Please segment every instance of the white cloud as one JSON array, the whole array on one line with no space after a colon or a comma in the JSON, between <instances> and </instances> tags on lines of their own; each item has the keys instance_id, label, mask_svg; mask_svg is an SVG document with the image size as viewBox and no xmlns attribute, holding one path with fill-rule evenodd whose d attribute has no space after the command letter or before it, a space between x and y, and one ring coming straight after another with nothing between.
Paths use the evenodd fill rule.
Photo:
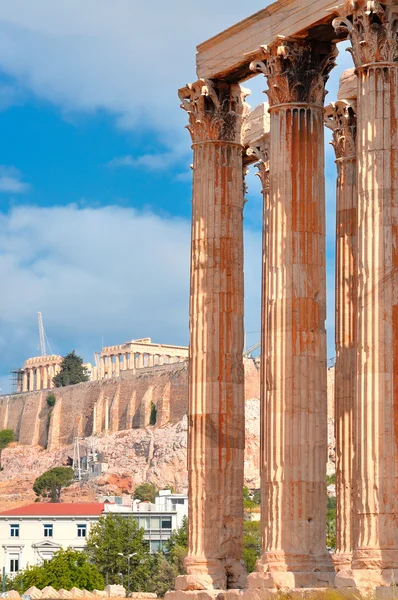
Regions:
<instances>
[{"instance_id":1,"label":"white cloud","mask_svg":"<svg viewBox=\"0 0 398 600\"><path fill-rule=\"evenodd\" d=\"M183 138L188 142L189 136L182 131L186 118L180 108L176 89L195 79L195 48L198 43L269 4L263 0L252 0L246 4L238 0L230 0L227 8L210 0L202 0L200 10L194 0L175 0L171 5L160 0L144 3L134 0L59 0L55 3L51 0L14 0L3 5L0 16L0 69L42 98L58 105L65 111L91 111L104 109L116 115L121 127L140 128L150 125L165 134L170 148Z\"/></svg>"},{"instance_id":2,"label":"white cloud","mask_svg":"<svg viewBox=\"0 0 398 600\"><path fill-rule=\"evenodd\" d=\"M166 153L154 154L147 154L135 157L128 155L117 157L108 162L108 166L114 168L123 168L123 167L144 169L150 171L165 171L171 168L177 161L179 157L179 154L174 152L164 152Z\"/></svg>"},{"instance_id":3,"label":"white cloud","mask_svg":"<svg viewBox=\"0 0 398 600\"><path fill-rule=\"evenodd\" d=\"M22 181L22 176L19 170L12 166L0 165L0 193L10 193L17 194L26 192L29 188L28 184Z\"/></svg>"},{"instance_id":4,"label":"white cloud","mask_svg":"<svg viewBox=\"0 0 398 600\"><path fill-rule=\"evenodd\" d=\"M7 370L20 366L26 358L38 354L37 310L43 313L45 327L53 352L62 353L74 348L88 359L93 359L93 352L101 348L102 341L108 345L121 343L129 339L150 336L157 342L188 344L188 311L190 224L186 219L157 217L154 213L116 207L80 209L71 205L64 207L42 208L26 206L12 209L8 215L0 215L0 350L0 376L6 376ZM246 298L248 331L258 329L261 256L261 233L246 233Z\"/></svg>"}]
</instances>

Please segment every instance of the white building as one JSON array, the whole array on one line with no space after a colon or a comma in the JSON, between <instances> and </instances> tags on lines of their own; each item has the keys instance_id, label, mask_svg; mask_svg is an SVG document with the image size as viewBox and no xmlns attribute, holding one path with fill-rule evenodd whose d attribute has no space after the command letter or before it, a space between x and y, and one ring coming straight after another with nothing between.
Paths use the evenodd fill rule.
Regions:
<instances>
[{"instance_id":1,"label":"white building","mask_svg":"<svg viewBox=\"0 0 398 600\"><path fill-rule=\"evenodd\" d=\"M83 549L86 543L86 538L93 523L97 522L104 510L104 503L35 503L19 508L13 509L0 513L0 538L2 546L2 554L1 567L5 567L6 574L11 575L24 568L41 563L46 560L50 560L55 552L61 548L69 547L79 550Z\"/></svg>"},{"instance_id":2,"label":"white building","mask_svg":"<svg viewBox=\"0 0 398 600\"><path fill-rule=\"evenodd\" d=\"M145 529L145 539L149 542L151 553L159 550L174 530L180 528L188 510L188 500L186 495L174 494L166 490L160 492L154 504L136 501L129 505L106 501L93 503L37 503L0 513L0 537L2 548L0 568L5 567L6 574L11 575L30 565L40 564L45 560L50 560L55 552L61 548L83 549L91 527L103 514L116 513L136 516L139 526Z\"/></svg>"}]
</instances>

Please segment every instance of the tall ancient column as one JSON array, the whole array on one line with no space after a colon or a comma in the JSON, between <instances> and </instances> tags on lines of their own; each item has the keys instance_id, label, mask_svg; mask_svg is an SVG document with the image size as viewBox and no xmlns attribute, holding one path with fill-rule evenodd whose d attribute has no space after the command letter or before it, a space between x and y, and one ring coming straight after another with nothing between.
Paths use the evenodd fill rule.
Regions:
<instances>
[{"instance_id":1,"label":"tall ancient column","mask_svg":"<svg viewBox=\"0 0 398 600\"><path fill-rule=\"evenodd\" d=\"M383 576L383 570L398 568L398 300L398 46L397 1L380 4L375 0L350 3L354 12L348 19L335 19L336 32L347 32L352 44L352 52L358 78L357 152L358 160L357 269L357 375L354 411L354 455L355 507L353 568L355 581L359 584L363 578L376 584L388 583L393 576L391 571Z\"/></svg>"},{"instance_id":2,"label":"tall ancient column","mask_svg":"<svg viewBox=\"0 0 398 600\"><path fill-rule=\"evenodd\" d=\"M263 555L257 565L257 572L249 577L250 587L323 587L333 582L334 571L326 546L327 376L325 323L326 315L324 149L324 108L325 84L337 53L334 46L301 40L281 40L270 48L264 47L264 61L252 63L251 70L263 72L268 79L270 112L270 189L267 230L268 247L263 302L263 349L265 364L261 379L263 405L261 426L263 541Z\"/></svg>"},{"instance_id":3,"label":"tall ancient column","mask_svg":"<svg viewBox=\"0 0 398 600\"><path fill-rule=\"evenodd\" d=\"M29 370L29 391L34 391L34 370L35 369L31 368Z\"/></svg>"},{"instance_id":4,"label":"tall ancient column","mask_svg":"<svg viewBox=\"0 0 398 600\"><path fill-rule=\"evenodd\" d=\"M41 390L41 368L40 366L36 368L36 390Z\"/></svg>"},{"instance_id":5,"label":"tall ancient column","mask_svg":"<svg viewBox=\"0 0 398 600\"><path fill-rule=\"evenodd\" d=\"M28 371L29 370L25 369L23 375L23 392L27 392L28 390Z\"/></svg>"},{"instance_id":6,"label":"tall ancient column","mask_svg":"<svg viewBox=\"0 0 398 600\"><path fill-rule=\"evenodd\" d=\"M337 176L336 205L336 283L335 306L336 322L335 331L336 353L335 376L335 424L336 446L336 484L337 506L336 551L334 561L338 572L351 566L352 554L352 544L353 464L354 451L353 446L353 408L355 400L356 365L356 342L357 246L357 167L356 144L356 100L334 102L325 110L325 123L333 132L332 144L336 153Z\"/></svg>"},{"instance_id":7,"label":"tall ancient column","mask_svg":"<svg viewBox=\"0 0 398 600\"><path fill-rule=\"evenodd\" d=\"M48 388L48 365L44 365L43 370L43 386L42 386L44 390Z\"/></svg>"},{"instance_id":8,"label":"tall ancient column","mask_svg":"<svg viewBox=\"0 0 398 600\"><path fill-rule=\"evenodd\" d=\"M101 380L105 378L105 358L104 356L100 356L100 378Z\"/></svg>"},{"instance_id":9,"label":"tall ancient column","mask_svg":"<svg viewBox=\"0 0 398 600\"><path fill-rule=\"evenodd\" d=\"M243 529L244 401L243 349L244 343L243 318L244 287L243 282L243 211L244 197L242 137L249 106L244 102L248 92L238 85L200 80L178 91L183 107L187 111L194 152L192 218L190 314L189 413L188 460L189 484L189 548L186 563L187 575L177 579L176 589L219 589L244 587L246 578L241 561Z\"/></svg>"},{"instance_id":10,"label":"tall ancient column","mask_svg":"<svg viewBox=\"0 0 398 600\"><path fill-rule=\"evenodd\" d=\"M115 356L115 376L118 377L119 377L120 373L120 355L118 352Z\"/></svg>"}]
</instances>

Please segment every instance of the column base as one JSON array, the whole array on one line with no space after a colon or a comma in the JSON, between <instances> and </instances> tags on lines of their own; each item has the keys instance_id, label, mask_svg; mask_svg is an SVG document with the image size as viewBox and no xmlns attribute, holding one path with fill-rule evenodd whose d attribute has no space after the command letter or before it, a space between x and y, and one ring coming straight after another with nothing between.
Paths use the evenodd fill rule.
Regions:
<instances>
[{"instance_id":1,"label":"column base","mask_svg":"<svg viewBox=\"0 0 398 600\"><path fill-rule=\"evenodd\" d=\"M337 592L328 588L302 588L290 589L286 597L280 589L271 589L223 590L171 591L166 593L164 600L280 600L285 597L289 600L369 600L369 592L363 593L356 589L348 588ZM398 597L393 595L379 596L384 600L398 600Z\"/></svg>"},{"instance_id":2,"label":"column base","mask_svg":"<svg viewBox=\"0 0 398 600\"><path fill-rule=\"evenodd\" d=\"M335 573L332 571L320 571L315 572L311 571L303 572L281 571L274 572L263 573L257 572L253 573L248 576L248 589L260 591L271 590L282 590L309 589L334 588Z\"/></svg>"},{"instance_id":3,"label":"column base","mask_svg":"<svg viewBox=\"0 0 398 600\"><path fill-rule=\"evenodd\" d=\"M187 575L181 575L176 578L175 589L179 591L222 590L229 589L244 589L247 584L247 573L242 561L234 560L201 559L189 557L185 559L185 567L187 571Z\"/></svg>"},{"instance_id":4,"label":"column base","mask_svg":"<svg viewBox=\"0 0 398 600\"><path fill-rule=\"evenodd\" d=\"M373 590L390 589L388 588L394 589L398 598L398 569L345 569L347 570L342 570L336 574L335 583L336 588L341 589L354 587L361 590ZM377 598L380 597L376 594Z\"/></svg>"}]
</instances>

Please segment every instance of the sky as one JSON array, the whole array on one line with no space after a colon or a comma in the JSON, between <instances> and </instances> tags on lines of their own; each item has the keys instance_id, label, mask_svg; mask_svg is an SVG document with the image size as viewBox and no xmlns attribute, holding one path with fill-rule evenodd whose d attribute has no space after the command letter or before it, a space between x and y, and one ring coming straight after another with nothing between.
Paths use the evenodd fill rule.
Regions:
<instances>
[{"instance_id":1,"label":"sky","mask_svg":"<svg viewBox=\"0 0 398 600\"><path fill-rule=\"evenodd\" d=\"M114 345L147 336L160 343L188 345L189 244L191 200L191 153L186 114L180 109L176 89L195 79L195 45L271 3L263 0L231 0L227 3L202 0L199 6L191 0L140 2L136 0L15 0L2 4L0 14L0 128L3 142L0 146L0 395L9 392L9 371L21 367L26 359L40 354L36 312L41 311L51 352L63 355L74 349L90 362L103 345ZM248 347L260 339L261 236L262 206L259 182L252 169L248 177L249 192L245 212L245 323ZM335 165L332 147L326 146L328 297L328 356L334 357L333 326ZM335 100L340 73L352 63L343 46L328 86L328 101ZM253 90L248 102L254 107L265 100L266 81L260 76L243 84Z\"/></svg>"}]
</instances>

